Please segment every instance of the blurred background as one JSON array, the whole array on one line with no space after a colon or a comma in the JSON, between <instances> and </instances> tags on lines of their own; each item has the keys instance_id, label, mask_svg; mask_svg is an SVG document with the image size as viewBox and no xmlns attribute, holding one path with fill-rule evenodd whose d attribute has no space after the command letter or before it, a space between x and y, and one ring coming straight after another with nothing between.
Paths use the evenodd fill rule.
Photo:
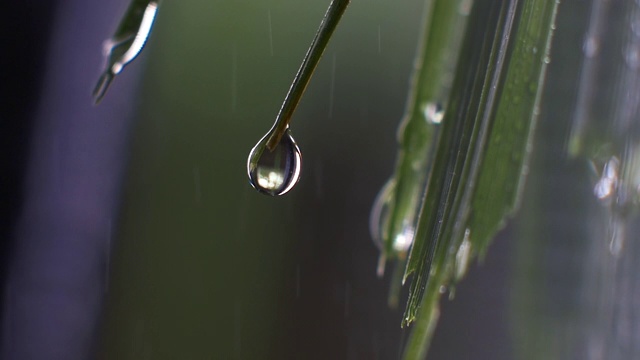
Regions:
<instances>
[{"instance_id":1,"label":"blurred background","mask_svg":"<svg viewBox=\"0 0 640 360\"><path fill-rule=\"evenodd\" d=\"M1 106L2 174L3 359L398 359L409 330L400 328L402 309L387 308L388 276L379 280L375 274L378 252L368 234L368 218L375 196L391 173L395 159L397 127L404 109L425 1L354 0L338 28L290 125L303 155L302 180L289 194L274 199L257 193L248 183L245 161L250 149L268 130L329 2L284 0L254 1L222 0L163 1L145 52L118 76L100 106L92 106L91 91L102 69L101 43L113 33L129 2L122 0L107 2L71 0L2 4L2 38L10 52L2 58ZM472 267L451 301L445 299L429 359L597 358L615 348L620 359L636 353L635 291L633 254L637 248L629 245L622 276L616 257L608 256L607 230L612 214L593 197L594 176L586 160L566 157L565 148L581 80L582 42L589 25L591 0L562 4L521 216L501 232L480 265ZM631 319L624 337L601 335L617 324L611 312ZM627 283L598 298L600 287L623 276ZM594 339L604 339L598 350L587 349ZM624 297L631 299L618 307L610 304Z\"/></svg>"}]
</instances>

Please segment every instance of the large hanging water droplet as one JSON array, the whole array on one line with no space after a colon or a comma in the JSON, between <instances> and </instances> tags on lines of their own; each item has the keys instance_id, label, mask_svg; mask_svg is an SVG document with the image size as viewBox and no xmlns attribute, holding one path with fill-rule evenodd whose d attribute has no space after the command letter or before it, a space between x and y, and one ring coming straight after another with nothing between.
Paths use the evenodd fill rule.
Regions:
<instances>
[{"instance_id":1,"label":"large hanging water droplet","mask_svg":"<svg viewBox=\"0 0 640 360\"><path fill-rule=\"evenodd\" d=\"M291 135L288 128L277 145L272 151L267 148L267 142L271 135L271 132L264 136L251 151L247 163L247 169L251 185L257 190L262 193L273 196L283 195L291 190L296 184L300 178L301 162L301 153L295 141Z\"/></svg>"}]
</instances>

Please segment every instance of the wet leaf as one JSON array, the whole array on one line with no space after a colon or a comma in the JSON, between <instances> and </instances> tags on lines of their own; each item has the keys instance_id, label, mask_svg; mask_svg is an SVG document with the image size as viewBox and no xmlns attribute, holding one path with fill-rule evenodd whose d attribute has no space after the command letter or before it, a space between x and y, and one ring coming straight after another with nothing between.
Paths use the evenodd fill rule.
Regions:
<instances>
[{"instance_id":1,"label":"wet leaf","mask_svg":"<svg viewBox=\"0 0 640 360\"><path fill-rule=\"evenodd\" d=\"M442 128L417 227L415 241L409 257L405 277L413 274L403 325L417 321L405 350L405 359L423 359L438 315L438 300L442 292L464 274L467 262L477 254L484 252L490 241L516 207L518 195L526 169L529 139L535 118L540 86L543 80L557 4L555 0L505 0L501 1L476 1L472 8L449 103L444 116Z\"/></svg>"}]
</instances>

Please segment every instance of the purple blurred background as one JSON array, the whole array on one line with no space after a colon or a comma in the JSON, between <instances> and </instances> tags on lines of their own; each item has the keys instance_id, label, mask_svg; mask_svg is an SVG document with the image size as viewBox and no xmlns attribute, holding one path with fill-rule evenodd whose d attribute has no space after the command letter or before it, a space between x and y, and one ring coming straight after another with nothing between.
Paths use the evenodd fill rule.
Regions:
<instances>
[{"instance_id":1,"label":"purple blurred background","mask_svg":"<svg viewBox=\"0 0 640 360\"><path fill-rule=\"evenodd\" d=\"M2 337L2 359L87 359L95 343L109 260L112 220L118 200L120 184L125 164L137 70L135 64L126 70L127 76L117 79L111 92L100 106L92 106L91 90L100 72L102 43L114 30L120 15L129 3L125 0L111 1L32 1L3 2L0 11L2 44L0 95L1 197L2 214L0 228L3 288Z\"/></svg>"}]
</instances>

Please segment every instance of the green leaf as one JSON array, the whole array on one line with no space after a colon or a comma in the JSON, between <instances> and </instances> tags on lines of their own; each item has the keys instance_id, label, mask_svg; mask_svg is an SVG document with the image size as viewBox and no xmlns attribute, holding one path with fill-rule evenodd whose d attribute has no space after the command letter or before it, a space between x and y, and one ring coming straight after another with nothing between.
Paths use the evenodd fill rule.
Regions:
<instances>
[{"instance_id":1,"label":"green leaf","mask_svg":"<svg viewBox=\"0 0 640 360\"><path fill-rule=\"evenodd\" d=\"M529 0L522 5L522 12L505 82L495 118L480 169L476 187L471 204L471 214L467 225L479 253L484 253L495 233L503 227L505 219L517 209L519 197L526 173L529 148L537 114L541 91L544 81L546 65L549 61L549 49L557 5L556 1L535 1Z\"/></svg>"},{"instance_id":2,"label":"green leaf","mask_svg":"<svg viewBox=\"0 0 640 360\"><path fill-rule=\"evenodd\" d=\"M468 262L477 252L484 252L491 238L516 207L519 190L525 173L529 139L534 123L541 85L548 57L548 52L557 4L555 0L506 0L502 1L476 1L472 9L452 91L451 98L445 114L434 161L405 275L413 275L403 326L418 320L405 350L405 359L418 359L424 357L438 314L438 300L443 290L464 274Z\"/></svg>"}]
</instances>

